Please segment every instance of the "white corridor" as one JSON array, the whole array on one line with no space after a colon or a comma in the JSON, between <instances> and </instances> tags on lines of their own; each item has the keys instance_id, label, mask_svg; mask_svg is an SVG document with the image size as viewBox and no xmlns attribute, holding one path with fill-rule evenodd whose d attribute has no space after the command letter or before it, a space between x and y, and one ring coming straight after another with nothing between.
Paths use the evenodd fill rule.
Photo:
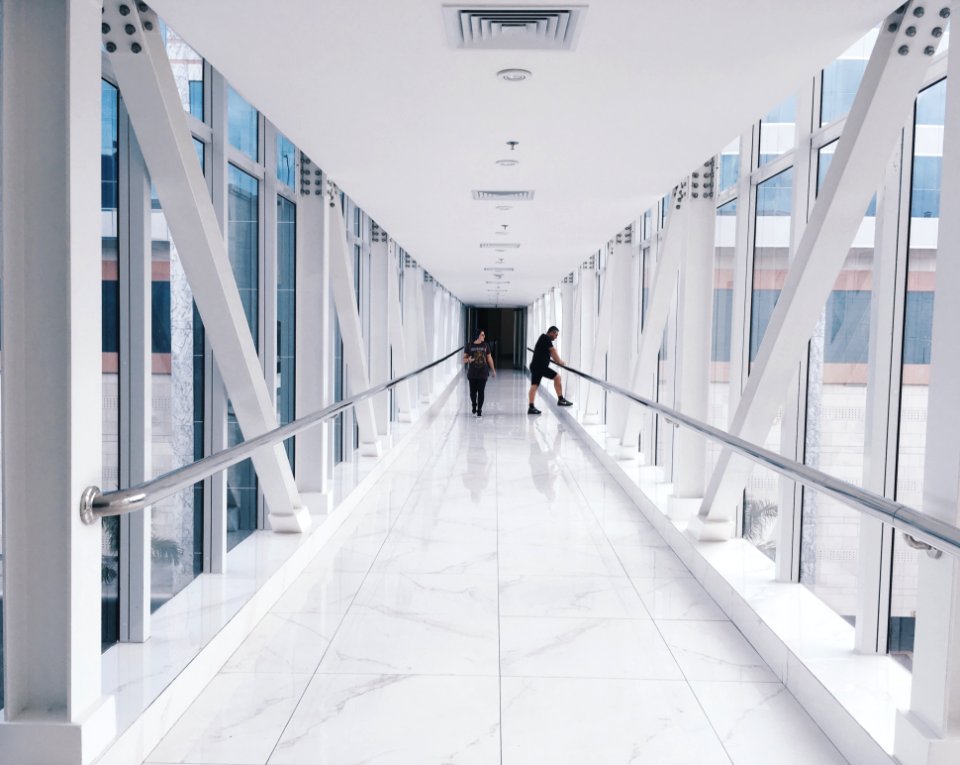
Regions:
<instances>
[{"instance_id":1,"label":"white corridor","mask_svg":"<svg viewBox=\"0 0 960 765\"><path fill-rule=\"evenodd\" d=\"M541 398L539 417L525 415L527 378L507 372L489 382L482 421L470 415L465 382L446 402L293 587L282 598L147 759L148 763L311 765L485 763L572 765L645 764L821 765L845 761L633 505L556 416L554 407Z\"/></svg>"}]
</instances>

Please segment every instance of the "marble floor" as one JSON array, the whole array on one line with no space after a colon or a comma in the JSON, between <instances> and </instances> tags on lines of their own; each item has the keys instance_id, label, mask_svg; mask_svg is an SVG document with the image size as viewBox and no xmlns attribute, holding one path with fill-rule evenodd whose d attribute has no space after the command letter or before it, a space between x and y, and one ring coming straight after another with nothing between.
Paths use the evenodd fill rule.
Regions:
<instances>
[{"instance_id":1,"label":"marble floor","mask_svg":"<svg viewBox=\"0 0 960 765\"><path fill-rule=\"evenodd\" d=\"M516 765L696 764L826 765L846 762L625 495L542 400L540 417L525 415L527 378L507 372L489 382L482 420L471 416L465 383L365 498L347 523L282 598L144 762L235 765L303 765L497 763Z\"/></svg>"}]
</instances>

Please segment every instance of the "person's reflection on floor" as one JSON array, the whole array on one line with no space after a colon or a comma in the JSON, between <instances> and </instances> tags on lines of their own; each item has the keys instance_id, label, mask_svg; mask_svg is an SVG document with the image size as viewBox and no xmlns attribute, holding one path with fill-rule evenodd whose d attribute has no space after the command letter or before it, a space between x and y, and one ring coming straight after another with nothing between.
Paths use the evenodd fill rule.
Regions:
<instances>
[{"instance_id":1,"label":"person's reflection on floor","mask_svg":"<svg viewBox=\"0 0 960 765\"><path fill-rule=\"evenodd\" d=\"M467 461L468 471L462 474L463 485L469 490L472 503L479 503L483 497L489 483L492 464L492 460L485 447L485 435L483 431L479 430L470 433L467 443Z\"/></svg>"},{"instance_id":2,"label":"person's reflection on floor","mask_svg":"<svg viewBox=\"0 0 960 765\"><path fill-rule=\"evenodd\" d=\"M530 448L529 455L530 470L535 488L548 499L553 500L556 496L555 482L559 474L558 459L562 433L562 428L557 429L552 446L546 446L546 438L538 420L532 420L528 429L528 435Z\"/></svg>"}]
</instances>

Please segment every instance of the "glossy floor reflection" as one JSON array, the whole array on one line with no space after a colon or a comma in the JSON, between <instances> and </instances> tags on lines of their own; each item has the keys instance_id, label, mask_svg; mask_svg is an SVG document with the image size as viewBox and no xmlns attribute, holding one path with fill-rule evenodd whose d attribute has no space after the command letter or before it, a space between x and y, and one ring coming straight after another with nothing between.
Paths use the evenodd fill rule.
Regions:
<instances>
[{"instance_id":1,"label":"glossy floor reflection","mask_svg":"<svg viewBox=\"0 0 960 765\"><path fill-rule=\"evenodd\" d=\"M305 765L486 763L531 764L655 763L821 765L845 761L618 487L558 420L545 400L539 418L525 415L527 378L507 373L489 383L483 419L472 417L465 384L363 501L346 525L284 596L145 762L235 765Z\"/></svg>"}]
</instances>

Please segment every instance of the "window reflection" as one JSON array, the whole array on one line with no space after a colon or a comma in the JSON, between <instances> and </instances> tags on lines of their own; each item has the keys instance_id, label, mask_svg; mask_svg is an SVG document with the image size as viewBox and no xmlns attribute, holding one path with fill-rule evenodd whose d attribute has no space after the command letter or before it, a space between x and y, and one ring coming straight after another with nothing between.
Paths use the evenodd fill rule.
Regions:
<instances>
[{"instance_id":1,"label":"window reflection","mask_svg":"<svg viewBox=\"0 0 960 765\"><path fill-rule=\"evenodd\" d=\"M708 423L726 431L729 424L729 391L733 305L733 293L737 200L733 199L716 210L715 231L714 283L713 296L710 380L708 414ZM715 441L707 439L707 474L711 472L719 455L720 447Z\"/></svg>"},{"instance_id":2,"label":"window reflection","mask_svg":"<svg viewBox=\"0 0 960 765\"><path fill-rule=\"evenodd\" d=\"M823 70L822 79L820 124L824 125L846 116L852 104L864 73L879 31L875 28L858 41L827 67Z\"/></svg>"},{"instance_id":3,"label":"window reflection","mask_svg":"<svg viewBox=\"0 0 960 765\"><path fill-rule=\"evenodd\" d=\"M227 88L228 94L228 136L230 145L237 149L254 161L258 161L258 114L256 109L232 88L228 84Z\"/></svg>"}]
</instances>

